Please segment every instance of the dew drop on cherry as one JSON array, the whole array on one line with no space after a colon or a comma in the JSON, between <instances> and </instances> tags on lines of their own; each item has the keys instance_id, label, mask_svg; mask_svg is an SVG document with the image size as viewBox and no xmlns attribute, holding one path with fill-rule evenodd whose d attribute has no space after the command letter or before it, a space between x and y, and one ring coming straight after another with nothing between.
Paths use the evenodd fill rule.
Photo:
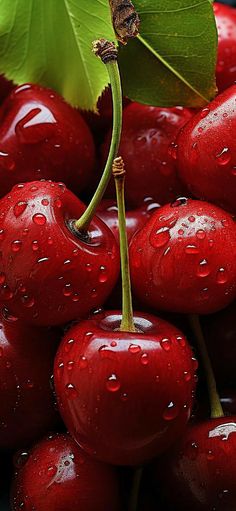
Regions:
<instances>
[{"instance_id":1,"label":"dew drop on cherry","mask_svg":"<svg viewBox=\"0 0 236 511\"><path fill-rule=\"evenodd\" d=\"M27 203L22 201L20 201L14 205L13 212L16 218L17 218L23 214L27 206Z\"/></svg>"},{"instance_id":2,"label":"dew drop on cherry","mask_svg":"<svg viewBox=\"0 0 236 511\"><path fill-rule=\"evenodd\" d=\"M45 225L46 221L46 219L45 215L44 215L40 213L35 213L37 214L33 215L33 222L38 225Z\"/></svg>"},{"instance_id":3,"label":"dew drop on cherry","mask_svg":"<svg viewBox=\"0 0 236 511\"><path fill-rule=\"evenodd\" d=\"M111 374L107 379L106 384L107 390L111 392L116 392L120 389L121 385L119 380L116 374Z\"/></svg>"},{"instance_id":4,"label":"dew drop on cherry","mask_svg":"<svg viewBox=\"0 0 236 511\"><path fill-rule=\"evenodd\" d=\"M171 401L166 408L163 413L163 417L166 421L170 421L175 419L178 415L179 411L178 407Z\"/></svg>"}]
</instances>

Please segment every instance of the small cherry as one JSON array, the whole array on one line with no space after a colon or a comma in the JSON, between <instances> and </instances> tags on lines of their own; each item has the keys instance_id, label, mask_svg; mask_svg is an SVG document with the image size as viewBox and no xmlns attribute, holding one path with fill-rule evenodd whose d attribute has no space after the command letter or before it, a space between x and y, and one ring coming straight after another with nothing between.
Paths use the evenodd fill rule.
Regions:
<instances>
[{"instance_id":1,"label":"small cherry","mask_svg":"<svg viewBox=\"0 0 236 511\"><path fill-rule=\"evenodd\" d=\"M117 158L114 163L118 201L123 292L122 311L111 311L99 313L73 326L67 331L58 350L55 361L54 374L55 387L60 411L65 423L73 437L85 450L98 459L112 464L133 465L144 463L165 450L181 435L189 417L191 411L195 379L196 362L186 339L180 330L163 320L149 314L135 313L133 317L129 272L127 241L125 227L124 194L124 170L121 158Z\"/></svg>"},{"instance_id":2,"label":"small cherry","mask_svg":"<svg viewBox=\"0 0 236 511\"><path fill-rule=\"evenodd\" d=\"M223 210L211 204L205 202L185 199L179 199L174 202L158 209L147 223L132 239L130 247L131 275L134 294L146 304L156 309L174 312L207 314L218 310L224 307L236 297L236 261L235 257L236 245L236 226L230 215Z\"/></svg>"},{"instance_id":3,"label":"small cherry","mask_svg":"<svg viewBox=\"0 0 236 511\"><path fill-rule=\"evenodd\" d=\"M219 92L223 91L232 85L236 80L236 68L235 64L236 56L236 13L235 9L227 5L218 2L214 2L213 6L218 35L218 51L216 71L216 79Z\"/></svg>"},{"instance_id":4,"label":"small cherry","mask_svg":"<svg viewBox=\"0 0 236 511\"><path fill-rule=\"evenodd\" d=\"M69 435L63 434L54 434L42 440L28 452L19 453L16 457L16 473L11 492L11 511L30 511L34 510L43 511L120 511L120 503L118 479L115 469L92 459L77 445Z\"/></svg>"},{"instance_id":5,"label":"small cherry","mask_svg":"<svg viewBox=\"0 0 236 511\"><path fill-rule=\"evenodd\" d=\"M142 206L133 210L126 211L126 226L128 242L130 242L132 235L145 225L147 221L151 216L154 211L159 207L159 204L155 203L151 197L147 197L144 201ZM119 243L119 231L118 212L118 208L115 200L111 199L103 199L99 205L96 211L96 215L111 229L115 237L117 242Z\"/></svg>"},{"instance_id":6,"label":"small cherry","mask_svg":"<svg viewBox=\"0 0 236 511\"><path fill-rule=\"evenodd\" d=\"M53 370L53 362L59 337L57 332L28 326L21 323L15 318L6 314L0 317L0 392L1 410L0 433L0 450L19 448L30 444L48 431L48 429L53 429L57 423L59 418L55 410L53 394L50 383Z\"/></svg>"},{"instance_id":7,"label":"small cherry","mask_svg":"<svg viewBox=\"0 0 236 511\"><path fill-rule=\"evenodd\" d=\"M0 260L0 300L10 313L26 322L42 325L57 325L87 316L91 310L102 305L114 286L118 276L119 264L118 248L112 232L103 222L94 216L95 211L105 189L111 173L111 163L118 147L121 127L122 101L117 62L117 50L115 45L98 40L95 48L98 55L109 53L111 60L106 62L114 92L114 117L113 136L109 156L99 186L86 210L83 204L63 184L46 181L34 182L16 185L10 195L5 196L0 202L0 249L2 256Z\"/></svg>"},{"instance_id":8,"label":"small cherry","mask_svg":"<svg viewBox=\"0 0 236 511\"><path fill-rule=\"evenodd\" d=\"M92 136L88 127L78 111L65 102L62 97L53 91L36 85L26 84L15 88L5 101L0 110L0 119L1 123L0 132L0 191L1 197L9 192L16 183L37 180L44 178L63 182L77 194L88 184L93 174L95 163L95 150Z\"/></svg>"},{"instance_id":9,"label":"small cherry","mask_svg":"<svg viewBox=\"0 0 236 511\"><path fill-rule=\"evenodd\" d=\"M236 85L232 85L193 117L189 121L180 132L176 140L177 148L177 159L179 176L192 194L198 198L203 199L217 204L221 206L232 213L236 213L236 205L235 201L236 191L236 143L235 138L232 134L236 128L236 112L235 108L236 96Z\"/></svg>"},{"instance_id":10,"label":"small cherry","mask_svg":"<svg viewBox=\"0 0 236 511\"><path fill-rule=\"evenodd\" d=\"M119 151L125 161L127 168L127 178L126 197L129 208L135 208L142 205L145 198L152 196L154 200L161 204L174 200L177 196L182 195L186 192L186 188L182 184L177 174L175 140L176 136L179 131L193 115L192 111L186 108L180 107L166 108L152 107L136 103L132 103L124 109L121 141ZM105 159L109 145L110 135L108 135L102 151L104 161ZM114 196L114 187L110 186L106 196Z\"/></svg>"}]
</instances>

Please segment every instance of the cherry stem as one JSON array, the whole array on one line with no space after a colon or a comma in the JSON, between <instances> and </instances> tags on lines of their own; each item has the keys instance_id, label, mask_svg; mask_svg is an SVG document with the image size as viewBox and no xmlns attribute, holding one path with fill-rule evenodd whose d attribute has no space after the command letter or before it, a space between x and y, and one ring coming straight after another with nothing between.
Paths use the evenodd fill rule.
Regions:
<instances>
[{"instance_id":1,"label":"cherry stem","mask_svg":"<svg viewBox=\"0 0 236 511\"><path fill-rule=\"evenodd\" d=\"M138 506L138 502L140 486L142 476L143 472L143 468L141 467L139 467L135 469L133 477L133 482L132 487L129 504L129 511L136 511Z\"/></svg>"},{"instance_id":2,"label":"cherry stem","mask_svg":"<svg viewBox=\"0 0 236 511\"><path fill-rule=\"evenodd\" d=\"M133 317L132 297L131 290L130 272L129 265L128 243L127 236L126 226L125 207L124 190L125 174L124 163L121 157L119 157L114 160L112 169L115 182L118 211L119 232L120 246L121 269L122 287L122 319L120 327L120 331L136 332Z\"/></svg>"},{"instance_id":3,"label":"cherry stem","mask_svg":"<svg viewBox=\"0 0 236 511\"><path fill-rule=\"evenodd\" d=\"M81 232L85 232L88 228L97 208L97 207L101 200L105 191L111 176L113 161L117 155L120 142L122 123L122 93L119 69L117 62L117 57L118 53L115 44L102 39L93 43L94 51L97 56L101 58L102 62L106 65L110 80L112 94L113 110L113 121L112 136L109 153L103 173L95 193L82 216L74 223L76 229Z\"/></svg>"},{"instance_id":4,"label":"cherry stem","mask_svg":"<svg viewBox=\"0 0 236 511\"><path fill-rule=\"evenodd\" d=\"M211 410L211 418L223 417L224 415L219 396L217 390L215 378L211 363L206 346L198 314L197 316L194 314L189 316L190 323L193 331L196 338L199 350L201 355L202 361L206 375L207 384Z\"/></svg>"}]
</instances>

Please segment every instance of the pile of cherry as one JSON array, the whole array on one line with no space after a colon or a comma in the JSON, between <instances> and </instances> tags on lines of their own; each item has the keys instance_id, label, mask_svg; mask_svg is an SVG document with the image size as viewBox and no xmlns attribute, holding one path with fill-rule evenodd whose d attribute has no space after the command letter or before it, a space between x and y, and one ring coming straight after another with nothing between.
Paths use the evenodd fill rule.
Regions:
<instances>
[{"instance_id":1,"label":"pile of cherry","mask_svg":"<svg viewBox=\"0 0 236 511\"><path fill-rule=\"evenodd\" d=\"M235 343L236 253L236 145L234 133L236 124L236 65L236 10L220 4L214 4L219 37L218 58L216 72L219 93L213 101L198 112L182 107L165 108L151 107L125 101L120 151L126 166L127 233L130 244L130 270L135 310L144 312L134 312L135 332L119 332L121 317L120 265L117 210L113 182L109 186L85 237L77 236L73 222L80 218L97 184L109 147L112 116L110 92L106 90L99 102L100 116L79 112L68 105L53 91L29 84L14 88L3 79L1 93L6 96L0 111L0 300L1 311L0 342L0 426L1 468L0 489L4 493L14 470L10 499L12 511L120 511L128 508L134 470L136 483L143 467L137 511L193 510L216 511L233 511L236 507L236 347ZM197 388L197 348L188 320L201 314L201 320L225 415L211 418L206 393L205 375L200 363Z\"/></svg>"}]
</instances>

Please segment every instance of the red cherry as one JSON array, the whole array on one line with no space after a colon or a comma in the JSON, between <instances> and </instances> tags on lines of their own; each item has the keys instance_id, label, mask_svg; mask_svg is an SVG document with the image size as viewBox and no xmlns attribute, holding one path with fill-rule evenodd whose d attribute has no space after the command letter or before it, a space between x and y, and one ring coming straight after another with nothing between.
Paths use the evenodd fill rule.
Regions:
<instances>
[{"instance_id":1,"label":"red cherry","mask_svg":"<svg viewBox=\"0 0 236 511\"><path fill-rule=\"evenodd\" d=\"M13 82L10 81L6 79L6 78L4 75L0 75L0 102L2 103L3 101L6 97L11 91L14 87Z\"/></svg>"},{"instance_id":2,"label":"red cherry","mask_svg":"<svg viewBox=\"0 0 236 511\"><path fill-rule=\"evenodd\" d=\"M151 215L160 205L156 203L150 198L146 198L142 206L133 210L126 212L126 226L127 232L128 242L130 241L134 233L144 226ZM118 208L115 201L111 199L103 199L100 204L96 211L96 215L111 229L115 237L117 242L119 243L119 231L118 212Z\"/></svg>"},{"instance_id":3,"label":"red cherry","mask_svg":"<svg viewBox=\"0 0 236 511\"><path fill-rule=\"evenodd\" d=\"M86 316L92 308L96 308L104 302L114 286L117 279L119 266L118 249L113 234L101 220L95 217L90 226L88 233L88 238L83 239L72 232L68 226L70 220L79 218L85 209L83 203L68 190L63 184L46 181L16 185L10 195L3 198L0 203L0 249L2 256L0 260L0 298L5 307L15 316L27 322L32 322L42 325L62 324L74 319Z\"/></svg>"},{"instance_id":4,"label":"red cherry","mask_svg":"<svg viewBox=\"0 0 236 511\"><path fill-rule=\"evenodd\" d=\"M140 464L158 455L173 443L182 432L191 412L193 391L195 387L194 371L196 363L186 339L178 329L165 321L150 315L135 313L134 322L137 329L136 333L119 331L122 313L115 311L97 315L72 327L65 335L57 353L54 370L55 386L60 411L68 429L77 442L91 454L103 461L113 464Z\"/></svg>"},{"instance_id":5,"label":"red cherry","mask_svg":"<svg viewBox=\"0 0 236 511\"><path fill-rule=\"evenodd\" d=\"M1 196L9 192L14 184L24 181L31 181L42 178L51 179L64 182L78 194L89 182L93 171L95 160L93 139L88 127L78 111L74 109L52 90L33 85L27 84L15 88L2 106L0 113L1 126L0 131L0 192Z\"/></svg>"},{"instance_id":6,"label":"red cherry","mask_svg":"<svg viewBox=\"0 0 236 511\"><path fill-rule=\"evenodd\" d=\"M116 511L120 509L119 503L118 480L114 468L98 462L88 457L72 439L69 435L57 434L44 439L34 447L28 454L24 453L25 460L21 460L21 455L18 456L17 472L12 491L11 499L12 511L18 511L22 509L29 511L35 510L40 511Z\"/></svg>"},{"instance_id":7,"label":"red cherry","mask_svg":"<svg viewBox=\"0 0 236 511\"><path fill-rule=\"evenodd\" d=\"M130 259L133 290L137 297L145 303L153 307L174 312L207 314L222 308L232 301L236 294L236 262L235 258L236 244L236 226L230 215L219 208L208 203L184 199L179 199L175 203L169 204L158 209L144 227L132 239L130 247Z\"/></svg>"},{"instance_id":8,"label":"red cherry","mask_svg":"<svg viewBox=\"0 0 236 511\"><path fill-rule=\"evenodd\" d=\"M216 76L217 86L220 92L226 89L234 83L236 79L236 68L235 64L236 58L236 13L234 8L217 2L216 1L213 5L218 34L218 54L216 70Z\"/></svg>"},{"instance_id":9,"label":"red cherry","mask_svg":"<svg viewBox=\"0 0 236 511\"><path fill-rule=\"evenodd\" d=\"M211 201L236 214L235 195L236 197L236 142L232 134L236 128L236 114L235 110L236 94L236 84L218 96L207 106L194 116L181 131L177 139L177 147L179 175L192 194L199 198Z\"/></svg>"},{"instance_id":10,"label":"red cherry","mask_svg":"<svg viewBox=\"0 0 236 511\"><path fill-rule=\"evenodd\" d=\"M54 428L58 420L53 401L53 395L50 383L53 368L53 364L58 336L54 331L39 329L22 324L13 317L8 317L8 320L0 316L0 392L1 410L0 433L0 449L17 449L23 445L28 445L50 429Z\"/></svg>"},{"instance_id":11,"label":"red cherry","mask_svg":"<svg viewBox=\"0 0 236 511\"><path fill-rule=\"evenodd\" d=\"M236 494L235 476L236 466L236 416L213 419L188 427L179 446L167 456L161 458L157 463L155 480L160 481L167 501L175 509L198 511L231 511L235 510Z\"/></svg>"},{"instance_id":12,"label":"red cherry","mask_svg":"<svg viewBox=\"0 0 236 511\"><path fill-rule=\"evenodd\" d=\"M126 196L127 202L130 208L134 208L143 204L143 198L152 196L154 200L162 204L174 199L179 195L183 194L186 190L178 178L176 166L176 151L174 142L177 134L181 127L190 119L193 114L189 109L181 107L167 108L152 107L136 103L132 103L124 109L122 134L119 152L124 159L127 172L126 187ZM109 147L110 135L108 135L102 151L104 162ZM114 194L112 186L109 190L108 195Z\"/></svg>"}]
</instances>

